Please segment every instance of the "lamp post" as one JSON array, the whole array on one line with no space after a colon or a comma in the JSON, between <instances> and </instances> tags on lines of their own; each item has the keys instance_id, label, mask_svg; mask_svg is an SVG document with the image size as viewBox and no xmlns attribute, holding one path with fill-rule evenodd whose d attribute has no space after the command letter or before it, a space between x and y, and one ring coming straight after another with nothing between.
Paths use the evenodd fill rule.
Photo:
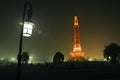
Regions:
<instances>
[{"instance_id":1,"label":"lamp post","mask_svg":"<svg viewBox=\"0 0 120 80\"><path fill-rule=\"evenodd\" d=\"M30 37L32 34L32 30L34 26L34 25L30 20L32 16L32 7L30 3L31 2L26 2L24 6L23 16L22 21L21 29L20 36L19 48L19 52L17 56L18 61L17 68L17 80L21 80L21 64L22 50L22 43L23 39L22 41L23 37L23 36Z\"/></svg>"}]
</instances>

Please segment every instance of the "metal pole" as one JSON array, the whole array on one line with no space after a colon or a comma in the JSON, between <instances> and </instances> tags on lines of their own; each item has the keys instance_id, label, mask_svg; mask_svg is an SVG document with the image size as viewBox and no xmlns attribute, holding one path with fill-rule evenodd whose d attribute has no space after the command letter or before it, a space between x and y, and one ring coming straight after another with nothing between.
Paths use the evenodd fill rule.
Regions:
<instances>
[{"instance_id":1,"label":"metal pole","mask_svg":"<svg viewBox=\"0 0 120 80\"><path fill-rule=\"evenodd\" d=\"M27 4L30 8L31 12L32 13L32 8L30 3L28 2L26 2L24 8L23 14L22 23L23 23L21 27L20 36L19 48L19 52L17 57L18 61L17 68L17 80L21 80L21 59L22 53L22 49L23 35L23 29L25 17L25 15ZM31 18L32 14L30 15L26 17L28 17L28 19Z\"/></svg>"}]
</instances>

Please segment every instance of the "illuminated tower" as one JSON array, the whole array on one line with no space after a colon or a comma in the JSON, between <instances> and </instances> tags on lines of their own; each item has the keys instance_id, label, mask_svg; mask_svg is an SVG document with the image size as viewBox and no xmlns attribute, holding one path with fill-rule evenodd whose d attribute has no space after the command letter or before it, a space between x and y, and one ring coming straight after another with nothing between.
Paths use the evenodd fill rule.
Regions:
<instances>
[{"instance_id":1,"label":"illuminated tower","mask_svg":"<svg viewBox=\"0 0 120 80\"><path fill-rule=\"evenodd\" d=\"M71 61L80 61L84 60L85 55L84 51L83 53L81 47L80 43L79 30L80 27L78 23L78 19L77 16L74 16L74 27L73 25L74 33L74 43L73 52L70 53L71 59Z\"/></svg>"}]
</instances>

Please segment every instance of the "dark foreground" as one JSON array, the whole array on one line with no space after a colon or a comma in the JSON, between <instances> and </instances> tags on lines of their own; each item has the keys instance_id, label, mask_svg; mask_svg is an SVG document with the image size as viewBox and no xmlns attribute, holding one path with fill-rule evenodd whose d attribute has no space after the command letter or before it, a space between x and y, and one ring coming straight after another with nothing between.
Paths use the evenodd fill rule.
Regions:
<instances>
[{"instance_id":1,"label":"dark foreground","mask_svg":"<svg viewBox=\"0 0 120 80\"><path fill-rule=\"evenodd\" d=\"M120 80L120 64L112 64L105 62L64 62L66 63L58 64L47 63L45 64L36 64L22 65L22 73L21 77L22 79L20 80ZM17 71L16 64L11 64L7 66L0 66L0 80L16 80Z\"/></svg>"}]
</instances>

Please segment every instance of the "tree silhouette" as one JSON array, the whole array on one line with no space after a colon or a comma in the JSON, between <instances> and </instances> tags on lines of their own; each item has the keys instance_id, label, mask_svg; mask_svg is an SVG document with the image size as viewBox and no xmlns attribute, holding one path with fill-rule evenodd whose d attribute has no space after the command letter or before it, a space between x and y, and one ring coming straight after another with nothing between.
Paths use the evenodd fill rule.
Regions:
<instances>
[{"instance_id":1,"label":"tree silhouette","mask_svg":"<svg viewBox=\"0 0 120 80\"><path fill-rule=\"evenodd\" d=\"M119 61L120 49L120 45L119 47L116 43L113 43L109 44L109 45L105 47L104 52L103 54L105 58L108 58L106 59L113 63L118 63Z\"/></svg>"},{"instance_id":2,"label":"tree silhouette","mask_svg":"<svg viewBox=\"0 0 120 80\"><path fill-rule=\"evenodd\" d=\"M53 59L53 63L60 63L64 62L64 56L61 52L57 52L54 56Z\"/></svg>"},{"instance_id":3,"label":"tree silhouette","mask_svg":"<svg viewBox=\"0 0 120 80\"><path fill-rule=\"evenodd\" d=\"M22 58L22 63L23 63L27 64L29 60L29 56L28 52L23 52L22 56L21 60Z\"/></svg>"}]
</instances>

